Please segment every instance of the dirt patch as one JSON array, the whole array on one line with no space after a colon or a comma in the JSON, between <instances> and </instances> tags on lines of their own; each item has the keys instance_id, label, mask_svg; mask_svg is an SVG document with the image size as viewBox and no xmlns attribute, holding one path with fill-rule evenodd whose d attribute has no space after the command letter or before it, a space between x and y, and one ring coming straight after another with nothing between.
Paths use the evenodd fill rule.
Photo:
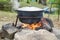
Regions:
<instances>
[{"instance_id":1,"label":"dirt patch","mask_svg":"<svg viewBox=\"0 0 60 40\"><path fill-rule=\"evenodd\" d=\"M55 27L60 29L60 18L58 21L58 15L57 14L53 15L53 13L51 16L50 14L48 18L48 14L44 14L44 17L47 18L51 19L54 25L54 27Z\"/></svg>"}]
</instances>

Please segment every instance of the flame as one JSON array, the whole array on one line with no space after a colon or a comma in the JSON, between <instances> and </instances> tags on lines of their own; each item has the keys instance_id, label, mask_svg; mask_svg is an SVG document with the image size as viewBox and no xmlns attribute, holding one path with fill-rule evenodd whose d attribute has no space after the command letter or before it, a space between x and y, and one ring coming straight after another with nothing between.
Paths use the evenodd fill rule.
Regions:
<instances>
[{"instance_id":1,"label":"flame","mask_svg":"<svg viewBox=\"0 0 60 40\"><path fill-rule=\"evenodd\" d=\"M41 27L42 25L42 23L40 22L38 23L29 24L23 23L22 27L24 28L28 28L34 30L38 27Z\"/></svg>"}]
</instances>

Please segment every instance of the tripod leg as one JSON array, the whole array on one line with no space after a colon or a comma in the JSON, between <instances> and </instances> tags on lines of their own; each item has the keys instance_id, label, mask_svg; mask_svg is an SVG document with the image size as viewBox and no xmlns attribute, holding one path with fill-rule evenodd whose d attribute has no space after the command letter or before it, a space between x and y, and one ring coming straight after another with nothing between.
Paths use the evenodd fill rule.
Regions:
<instances>
[{"instance_id":1,"label":"tripod leg","mask_svg":"<svg viewBox=\"0 0 60 40\"><path fill-rule=\"evenodd\" d=\"M18 16L17 16L15 24L15 28L16 27L18 20Z\"/></svg>"}]
</instances>

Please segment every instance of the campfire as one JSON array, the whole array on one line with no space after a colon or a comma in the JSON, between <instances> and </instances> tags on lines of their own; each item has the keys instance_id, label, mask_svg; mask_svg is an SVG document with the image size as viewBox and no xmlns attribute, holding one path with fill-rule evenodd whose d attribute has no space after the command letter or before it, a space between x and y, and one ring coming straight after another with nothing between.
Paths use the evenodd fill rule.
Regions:
<instances>
[{"instance_id":1,"label":"campfire","mask_svg":"<svg viewBox=\"0 0 60 40\"><path fill-rule=\"evenodd\" d=\"M20 8L16 10L17 12L17 16L15 24L15 28L17 26L18 18L20 22L22 22L21 28L22 27L23 28L27 28L32 30L36 30L37 28L37 30L42 29L47 29L48 31L52 31L53 24L51 20L47 18L44 18L43 15L44 10L40 8L34 7L24 7Z\"/></svg>"},{"instance_id":2,"label":"campfire","mask_svg":"<svg viewBox=\"0 0 60 40\"><path fill-rule=\"evenodd\" d=\"M33 30L35 30L37 28L42 27L42 23L40 22L36 23L30 24L23 23L22 26L23 28L27 28Z\"/></svg>"},{"instance_id":3,"label":"campfire","mask_svg":"<svg viewBox=\"0 0 60 40\"><path fill-rule=\"evenodd\" d=\"M30 38L33 38L31 40L35 40L34 38L34 36L36 36L35 38L37 38L38 37L39 38L40 35L39 36L36 36L36 35L39 35L37 34L38 32L40 32L39 34L41 33L41 31L42 31L43 34L42 34L42 38L43 38L44 34L43 30L40 31L40 29L44 29L45 30L45 29L49 31L48 33L52 32L54 30L51 28L54 27L53 22L49 19L48 18L45 18L43 17L43 12L44 10L36 7L24 7L19 9L19 10L16 10L17 11L17 17L15 23L10 23L2 26L2 30L1 30L2 31L1 34L2 35L1 38L5 39L5 38L8 38L8 40L12 40L13 38L14 40L22 40L22 37L23 39L26 40L26 39L24 39L24 38L28 38L30 40ZM35 30L39 31L37 32L37 33L35 33L36 31ZM30 36L30 33L32 33L32 35ZM34 31L34 35L33 35L33 31ZM28 30L29 28L30 30ZM47 40L49 40L48 38ZM27 37L30 37L30 38ZM38 40L38 39L35 39ZM47 34L45 33L45 34ZM25 36L25 35L27 35ZM23 38L23 37L25 37ZM39 39L39 40L41 40ZM27 30L26 30L27 29ZM28 34L29 34L29 35ZM36 35L35 34L36 34ZM32 36L33 36L33 37Z\"/></svg>"}]
</instances>

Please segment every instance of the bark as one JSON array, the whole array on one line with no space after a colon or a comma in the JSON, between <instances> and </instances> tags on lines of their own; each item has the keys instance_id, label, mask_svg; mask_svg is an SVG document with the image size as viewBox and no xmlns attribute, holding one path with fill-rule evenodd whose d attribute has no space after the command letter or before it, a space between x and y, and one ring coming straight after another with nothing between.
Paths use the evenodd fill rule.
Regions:
<instances>
[{"instance_id":1,"label":"bark","mask_svg":"<svg viewBox=\"0 0 60 40\"><path fill-rule=\"evenodd\" d=\"M18 0L11 0L12 10L17 10L19 7L20 6Z\"/></svg>"}]
</instances>

